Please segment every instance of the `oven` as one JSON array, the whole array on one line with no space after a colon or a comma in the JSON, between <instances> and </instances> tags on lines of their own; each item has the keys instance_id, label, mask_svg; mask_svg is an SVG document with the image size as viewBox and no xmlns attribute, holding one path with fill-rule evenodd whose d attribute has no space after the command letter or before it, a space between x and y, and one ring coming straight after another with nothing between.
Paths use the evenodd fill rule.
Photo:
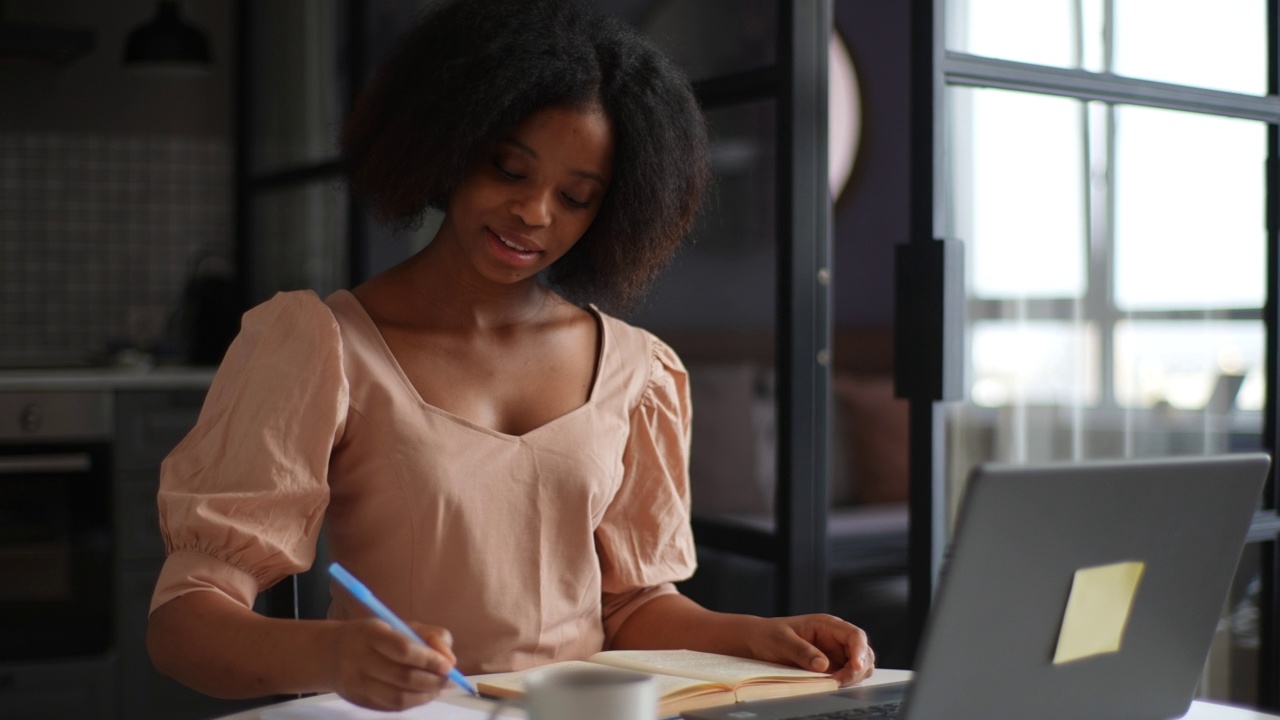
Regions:
<instances>
[{"instance_id":1,"label":"oven","mask_svg":"<svg viewBox=\"0 0 1280 720\"><path fill-rule=\"evenodd\" d=\"M0 392L0 663L70 659L104 655L112 649L114 619L111 444L112 428L112 395L105 391Z\"/></svg>"}]
</instances>

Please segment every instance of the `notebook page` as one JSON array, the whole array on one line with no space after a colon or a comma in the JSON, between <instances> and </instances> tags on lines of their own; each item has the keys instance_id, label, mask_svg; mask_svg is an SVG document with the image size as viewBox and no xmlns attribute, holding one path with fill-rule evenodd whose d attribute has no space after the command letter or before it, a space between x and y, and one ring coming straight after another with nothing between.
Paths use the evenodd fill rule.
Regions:
<instances>
[{"instance_id":1,"label":"notebook page","mask_svg":"<svg viewBox=\"0 0 1280 720\"><path fill-rule=\"evenodd\" d=\"M670 673L735 686L746 680L755 679L767 679L777 681L818 679L830 677L826 674L761 661L716 654L685 650L647 650L637 651L617 650L598 653L589 659L593 662L639 670L652 673Z\"/></svg>"}]
</instances>

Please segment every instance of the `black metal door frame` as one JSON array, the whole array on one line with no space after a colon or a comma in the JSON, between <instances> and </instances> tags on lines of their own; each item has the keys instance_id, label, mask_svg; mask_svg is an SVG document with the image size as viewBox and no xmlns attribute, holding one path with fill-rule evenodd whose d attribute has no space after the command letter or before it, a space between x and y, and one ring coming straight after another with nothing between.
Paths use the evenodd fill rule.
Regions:
<instances>
[{"instance_id":1,"label":"black metal door frame","mask_svg":"<svg viewBox=\"0 0 1280 720\"><path fill-rule=\"evenodd\" d=\"M694 88L705 110L774 97L777 111L777 250L776 345L778 436L777 478L774 531L770 533L699 517L693 521L698 544L774 563L776 608L780 614L826 611L828 601L827 489L829 469L831 203L827 167L828 50L833 19L831 0L777 0L777 63L772 66L697 82Z\"/></svg>"}]
</instances>

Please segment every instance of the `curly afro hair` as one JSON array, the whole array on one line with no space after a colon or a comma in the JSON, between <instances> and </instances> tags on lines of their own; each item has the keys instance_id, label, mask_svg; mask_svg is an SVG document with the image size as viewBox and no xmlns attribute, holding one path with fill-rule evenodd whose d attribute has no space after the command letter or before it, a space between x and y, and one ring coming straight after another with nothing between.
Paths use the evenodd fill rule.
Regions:
<instances>
[{"instance_id":1,"label":"curly afro hair","mask_svg":"<svg viewBox=\"0 0 1280 720\"><path fill-rule=\"evenodd\" d=\"M615 149L613 178L594 223L568 253L547 270L546 280L574 302L593 302L626 310L633 306L691 229L710 177L706 121L684 73L651 42L619 20L602 16L574 0L448 0L431 6L393 50L357 103L341 135L342 153L353 188L372 203L376 218L399 227L417 226L428 208L447 209L448 197L470 169L490 156L497 143L532 113L547 107L601 108L612 124Z\"/></svg>"}]
</instances>

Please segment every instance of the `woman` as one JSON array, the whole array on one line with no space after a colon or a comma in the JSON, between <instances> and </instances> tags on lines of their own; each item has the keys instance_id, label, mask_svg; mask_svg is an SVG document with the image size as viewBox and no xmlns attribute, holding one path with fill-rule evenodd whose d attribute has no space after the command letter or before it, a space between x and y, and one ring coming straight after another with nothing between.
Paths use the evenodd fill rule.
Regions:
<instances>
[{"instance_id":1,"label":"woman","mask_svg":"<svg viewBox=\"0 0 1280 720\"><path fill-rule=\"evenodd\" d=\"M853 682L872 672L873 656L860 629L825 614L771 619L706 611L674 590L695 568L687 480L689 413L687 375L677 356L657 338L598 310L590 301L626 308L668 260L692 225L709 173L705 123L683 75L642 37L567 0L465 0L438 6L403 40L361 98L343 134L352 182L386 222L412 226L429 206L444 210L444 221L425 250L356 288L321 300L311 292L283 293L249 312L215 379L197 426L163 464L159 504L169 554L153 599L147 645L158 669L203 692L230 697L331 690L367 708L400 709L432 700L455 664L465 673L504 671L586 656L604 648L689 648L795 664ZM321 521L327 524L331 554L418 631L431 647L415 646L335 590L328 620L299 622L261 617L250 609L258 592L311 564Z\"/></svg>"}]
</instances>

